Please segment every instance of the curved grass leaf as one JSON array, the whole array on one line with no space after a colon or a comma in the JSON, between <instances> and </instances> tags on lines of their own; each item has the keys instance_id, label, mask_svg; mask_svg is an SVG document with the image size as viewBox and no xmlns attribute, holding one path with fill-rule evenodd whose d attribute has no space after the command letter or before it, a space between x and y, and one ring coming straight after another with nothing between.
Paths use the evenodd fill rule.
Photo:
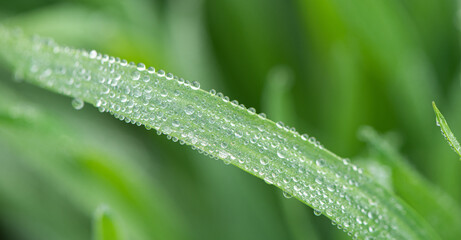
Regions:
<instances>
[{"instance_id":1,"label":"curved grass leaf","mask_svg":"<svg viewBox=\"0 0 461 240\"><path fill-rule=\"evenodd\" d=\"M94 105L102 112L109 112L121 120L151 129L155 129L174 141L189 145L200 152L236 166L284 190L286 196L292 196L314 208L318 214L322 213L355 238L416 239L439 239L428 224L403 202L384 189L361 169L327 150L313 138L302 135L281 123L275 123L265 118L263 114L256 114L253 108L247 108L214 91L207 92L200 89L198 83L184 80L161 70L157 71L142 64L138 65L92 51L78 50L58 45L51 40L46 40L38 37L28 38L18 31L12 31L6 28L0 28L0 54L11 67L15 69L16 75L22 76L29 82L51 90L74 98L73 105L77 110L83 107L83 101Z\"/></svg>"},{"instance_id":2,"label":"curved grass leaf","mask_svg":"<svg viewBox=\"0 0 461 240\"><path fill-rule=\"evenodd\" d=\"M436 119L437 127L438 125L441 129L442 134L445 138L449 144L452 149L459 155L461 160L461 146L449 127L444 117L437 107L434 101L433 100L432 104L434 111L436 115Z\"/></svg>"}]
</instances>

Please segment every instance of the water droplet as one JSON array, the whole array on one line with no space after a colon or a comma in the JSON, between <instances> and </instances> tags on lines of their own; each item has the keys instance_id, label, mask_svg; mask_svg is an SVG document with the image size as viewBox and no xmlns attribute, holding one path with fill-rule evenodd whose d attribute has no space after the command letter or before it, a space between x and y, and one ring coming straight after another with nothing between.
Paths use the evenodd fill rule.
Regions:
<instances>
[{"instance_id":1,"label":"water droplet","mask_svg":"<svg viewBox=\"0 0 461 240\"><path fill-rule=\"evenodd\" d=\"M138 89L134 89L133 94L133 96L137 98L141 96L142 94L142 92Z\"/></svg>"},{"instance_id":2,"label":"water droplet","mask_svg":"<svg viewBox=\"0 0 461 240\"><path fill-rule=\"evenodd\" d=\"M314 209L313 213L314 213L315 216L319 216L323 214L322 213L320 210Z\"/></svg>"},{"instance_id":3,"label":"water droplet","mask_svg":"<svg viewBox=\"0 0 461 240\"><path fill-rule=\"evenodd\" d=\"M273 183L272 179L268 178L270 177L265 177L267 178L264 178L264 180L267 184L272 185Z\"/></svg>"},{"instance_id":4,"label":"water droplet","mask_svg":"<svg viewBox=\"0 0 461 240\"><path fill-rule=\"evenodd\" d=\"M185 109L185 113L188 115L192 115L195 111L193 106L191 105L187 105Z\"/></svg>"},{"instance_id":5,"label":"water droplet","mask_svg":"<svg viewBox=\"0 0 461 240\"><path fill-rule=\"evenodd\" d=\"M96 58L98 53L94 50L93 50L89 53L89 57L92 59L95 59Z\"/></svg>"},{"instance_id":6,"label":"water droplet","mask_svg":"<svg viewBox=\"0 0 461 240\"><path fill-rule=\"evenodd\" d=\"M132 79L135 80L139 80L140 78L140 73L138 71L134 71L132 74Z\"/></svg>"},{"instance_id":7,"label":"water droplet","mask_svg":"<svg viewBox=\"0 0 461 240\"><path fill-rule=\"evenodd\" d=\"M147 83L148 82L150 81L150 77L146 75L146 76L143 77L142 80Z\"/></svg>"},{"instance_id":8,"label":"water droplet","mask_svg":"<svg viewBox=\"0 0 461 240\"><path fill-rule=\"evenodd\" d=\"M265 166L266 165L268 164L268 159L266 158L262 158L261 160L260 158L260 163Z\"/></svg>"},{"instance_id":9,"label":"water droplet","mask_svg":"<svg viewBox=\"0 0 461 240\"><path fill-rule=\"evenodd\" d=\"M145 64L141 63L138 63L137 67L138 71L144 71L146 68Z\"/></svg>"},{"instance_id":10,"label":"water droplet","mask_svg":"<svg viewBox=\"0 0 461 240\"><path fill-rule=\"evenodd\" d=\"M175 127L179 127L180 125L179 121L178 120L174 120L172 123L173 126Z\"/></svg>"},{"instance_id":11,"label":"water droplet","mask_svg":"<svg viewBox=\"0 0 461 240\"><path fill-rule=\"evenodd\" d=\"M322 177L318 176L320 177L315 178L315 182L318 184L322 185L323 184L323 180Z\"/></svg>"},{"instance_id":12,"label":"water droplet","mask_svg":"<svg viewBox=\"0 0 461 240\"><path fill-rule=\"evenodd\" d=\"M326 166L325 165L325 160L323 159L317 159L316 161L316 165L320 167Z\"/></svg>"},{"instance_id":13,"label":"water droplet","mask_svg":"<svg viewBox=\"0 0 461 240\"><path fill-rule=\"evenodd\" d=\"M284 126L283 122L280 121L276 123L276 126L279 128L283 128Z\"/></svg>"},{"instance_id":14,"label":"water droplet","mask_svg":"<svg viewBox=\"0 0 461 240\"><path fill-rule=\"evenodd\" d=\"M279 158L284 159L285 157L285 155L279 151L277 151L277 155Z\"/></svg>"},{"instance_id":15,"label":"water droplet","mask_svg":"<svg viewBox=\"0 0 461 240\"><path fill-rule=\"evenodd\" d=\"M288 199L289 199L293 197L290 193L283 191L283 196Z\"/></svg>"},{"instance_id":16,"label":"water droplet","mask_svg":"<svg viewBox=\"0 0 461 240\"><path fill-rule=\"evenodd\" d=\"M306 134L302 134L301 137L302 140L307 141L309 138L310 137Z\"/></svg>"},{"instance_id":17,"label":"water droplet","mask_svg":"<svg viewBox=\"0 0 461 240\"><path fill-rule=\"evenodd\" d=\"M84 106L84 102L80 99L76 98L72 100L72 107L77 110L79 110L83 108Z\"/></svg>"},{"instance_id":18,"label":"water droplet","mask_svg":"<svg viewBox=\"0 0 461 240\"><path fill-rule=\"evenodd\" d=\"M163 77L165 76L165 71L161 69L160 69L157 74L158 76Z\"/></svg>"},{"instance_id":19,"label":"water droplet","mask_svg":"<svg viewBox=\"0 0 461 240\"><path fill-rule=\"evenodd\" d=\"M238 138L241 138L243 136L243 132L240 130L239 130L235 132L235 136Z\"/></svg>"},{"instance_id":20,"label":"water droplet","mask_svg":"<svg viewBox=\"0 0 461 240\"><path fill-rule=\"evenodd\" d=\"M331 192L334 192L336 190L336 186L333 184L331 184L327 186L327 190Z\"/></svg>"},{"instance_id":21,"label":"water droplet","mask_svg":"<svg viewBox=\"0 0 461 240\"><path fill-rule=\"evenodd\" d=\"M193 90L196 90L200 88L200 83L196 81L193 81L191 85L190 85Z\"/></svg>"},{"instance_id":22,"label":"water droplet","mask_svg":"<svg viewBox=\"0 0 461 240\"><path fill-rule=\"evenodd\" d=\"M228 157L228 153L224 151L219 151L218 156L220 157L218 158L225 159Z\"/></svg>"}]
</instances>

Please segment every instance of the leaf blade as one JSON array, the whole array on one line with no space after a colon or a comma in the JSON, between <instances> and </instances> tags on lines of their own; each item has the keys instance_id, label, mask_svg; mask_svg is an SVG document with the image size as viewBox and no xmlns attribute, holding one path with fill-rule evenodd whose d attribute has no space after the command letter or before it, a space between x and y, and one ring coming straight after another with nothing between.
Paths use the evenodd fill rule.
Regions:
<instances>
[{"instance_id":1,"label":"leaf blade","mask_svg":"<svg viewBox=\"0 0 461 240\"><path fill-rule=\"evenodd\" d=\"M453 150L455 152L459 155L461 161L461 146L460 144L449 127L447 122L445 118L439 110L436 105L434 101L433 100L432 105L436 116L436 120L437 126L439 126L441 130L442 134L445 138L450 146Z\"/></svg>"},{"instance_id":2,"label":"leaf blade","mask_svg":"<svg viewBox=\"0 0 461 240\"><path fill-rule=\"evenodd\" d=\"M122 60L99 54L94 51L89 52L60 46L51 41L38 38L31 39L20 33L0 28L0 52L8 64L24 75L27 81L59 93L83 100L97 107L103 112L109 112L121 120L155 129L166 135L174 141L189 145L203 153L232 164L270 184L274 185L315 209L321 211L353 236L359 238L372 237L406 239L438 239L437 234L409 207L383 188L359 168L329 151L313 138L308 139L291 128L267 119L263 116L255 114L255 110L238 105L222 95L201 90L196 83L191 83L162 71L146 70L144 65L129 64Z\"/></svg>"}]
</instances>

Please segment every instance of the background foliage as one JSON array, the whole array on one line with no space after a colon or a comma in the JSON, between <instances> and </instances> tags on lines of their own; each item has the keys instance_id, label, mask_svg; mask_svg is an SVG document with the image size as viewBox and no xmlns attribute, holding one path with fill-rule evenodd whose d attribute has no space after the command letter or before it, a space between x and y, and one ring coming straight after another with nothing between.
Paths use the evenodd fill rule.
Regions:
<instances>
[{"instance_id":1,"label":"background foliage","mask_svg":"<svg viewBox=\"0 0 461 240\"><path fill-rule=\"evenodd\" d=\"M200 81L203 89L216 89L246 105L267 113L269 118L284 122L316 137L331 151L377 171L379 180L417 210L430 208L444 199L456 204L461 201L461 189L456 185L461 179L461 165L444 140L435 124L431 101L435 100L455 133L461 132L461 91L459 78L460 62L458 2L449 0L438 1L356 0L352 2L336 0L264 0L244 1L236 0L112 1L106 0L60 1L48 0L36 1L19 0L0 2L0 17L3 22L21 27L27 32L55 38L60 43L98 51L165 69L190 80ZM110 207L111 225L117 229L116 234L135 239L331 239L349 238L323 217L316 218L310 209L295 200L286 200L278 190L239 170L202 156L188 148L168 142L166 138L116 120L90 106L76 112L71 106L71 100L15 80L19 78L3 67L0 72L0 239L87 239L94 235L94 212L102 205ZM365 124L387 134L383 139L389 144L384 147L362 133L360 139L356 133ZM428 191L428 198L410 199L415 184L407 179L420 179L424 186L438 191ZM457 238L455 230L446 229L447 237ZM402 166L394 162L397 158L410 163ZM424 217L437 223L430 212ZM370 146L359 140L368 139Z\"/></svg>"}]
</instances>

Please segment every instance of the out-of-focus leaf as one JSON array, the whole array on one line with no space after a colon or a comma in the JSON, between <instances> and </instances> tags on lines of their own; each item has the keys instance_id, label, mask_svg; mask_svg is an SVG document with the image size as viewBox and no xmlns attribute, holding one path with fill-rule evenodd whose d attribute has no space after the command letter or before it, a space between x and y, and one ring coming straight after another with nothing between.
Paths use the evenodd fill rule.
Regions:
<instances>
[{"instance_id":1,"label":"out-of-focus leaf","mask_svg":"<svg viewBox=\"0 0 461 240\"><path fill-rule=\"evenodd\" d=\"M365 127L360 130L360 135L370 146L371 153L373 158L388 166L392 169L392 178L393 188L397 195L398 195L407 202L437 230L442 239L457 239L461 234L461 210L458 204L449 196L422 176L398 153L390 143L381 137L370 127Z\"/></svg>"},{"instance_id":2,"label":"out-of-focus leaf","mask_svg":"<svg viewBox=\"0 0 461 240\"><path fill-rule=\"evenodd\" d=\"M277 121L282 121L291 124L296 124L296 118L292 96L290 92L293 82L293 73L287 66L275 66L268 74L266 84L262 95L263 97L262 101L263 109L269 116ZM311 215L308 215L305 207L299 203L294 201L290 201L280 195L279 197L285 218L288 224L289 229L293 239L310 239L312 240L319 239L318 234L315 228Z\"/></svg>"},{"instance_id":3,"label":"out-of-focus leaf","mask_svg":"<svg viewBox=\"0 0 461 240\"><path fill-rule=\"evenodd\" d=\"M118 233L120 230L120 226L116 222L110 211L109 207L106 205L100 205L95 211L93 222L93 240L119 240L121 239Z\"/></svg>"}]
</instances>

